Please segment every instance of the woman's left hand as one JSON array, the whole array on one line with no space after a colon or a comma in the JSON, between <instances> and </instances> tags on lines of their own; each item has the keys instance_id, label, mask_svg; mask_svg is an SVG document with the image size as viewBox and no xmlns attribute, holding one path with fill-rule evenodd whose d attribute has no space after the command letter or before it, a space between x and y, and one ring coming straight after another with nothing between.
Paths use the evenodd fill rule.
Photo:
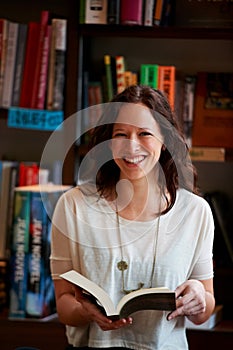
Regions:
<instances>
[{"instance_id":1,"label":"woman's left hand","mask_svg":"<svg viewBox=\"0 0 233 350\"><path fill-rule=\"evenodd\" d=\"M203 284L197 280L188 280L176 288L175 292L177 300L176 301L176 310L168 315L168 320L173 319L178 316L186 316L191 317L205 312L206 308L206 291Z\"/></svg>"}]
</instances>

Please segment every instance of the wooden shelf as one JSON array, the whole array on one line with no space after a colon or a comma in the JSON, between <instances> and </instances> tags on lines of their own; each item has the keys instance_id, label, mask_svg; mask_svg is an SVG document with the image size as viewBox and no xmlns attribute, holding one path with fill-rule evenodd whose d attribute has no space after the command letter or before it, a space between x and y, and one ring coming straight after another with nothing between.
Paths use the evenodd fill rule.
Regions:
<instances>
[{"instance_id":1,"label":"wooden shelf","mask_svg":"<svg viewBox=\"0 0 233 350\"><path fill-rule=\"evenodd\" d=\"M67 347L67 342L65 334L65 327L58 321L41 322L28 320L24 321L24 320L15 321L0 317L0 329L1 349L8 350L12 350L20 346L30 347L34 347L43 350L54 349L59 350L63 350Z\"/></svg>"},{"instance_id":2,"label":"wooden shelf","mask_svg":"<svg viewBox=\"0 0 233 350\"><path fill-rule=\"evenodd\" d=\"M101 36L122 37L154 38L166 38L189 39L202 39L215 40L219 39L228 40L233 40L233 28L207 28L165 27L158 27L136 26L111 25L89 24L81 24L77 26L79 35L95 37Z\"/></svg>"}]
</instances>

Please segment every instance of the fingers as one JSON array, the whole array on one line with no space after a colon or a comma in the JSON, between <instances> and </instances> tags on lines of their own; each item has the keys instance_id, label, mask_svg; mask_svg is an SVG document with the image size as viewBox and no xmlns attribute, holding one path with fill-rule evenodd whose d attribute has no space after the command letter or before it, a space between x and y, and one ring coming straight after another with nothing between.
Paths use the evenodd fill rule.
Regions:
<instances>
[{"instance_id":1,"label":"fingers","mask_svg":"<svg viewBox=\"0 0 233 350\"><path fill-rule=\"evenodd\" d=\"M109 321L105 322L96 322L103 331L114 330L119 329L127 325L131 325L132 323L132 318L128 317L130 318L119 319L121 320L114 321L107 319Z\"/></svg>"},{"instance_id":2,"label":"fingers","mask_svg":"<svg viewBox=\"0 0 233 350\"><path fill-rule=\"evenodd\" d=\"M167 317L168 320L174 319L175 317L182 316L192 316L197 315L201 313L204 313L206 309L205 290L202 284L198 281L192 281L190 280L177 287L176 292L177 299L176 304L176 310L170 313Z\"/></svg>"}]
</instances>

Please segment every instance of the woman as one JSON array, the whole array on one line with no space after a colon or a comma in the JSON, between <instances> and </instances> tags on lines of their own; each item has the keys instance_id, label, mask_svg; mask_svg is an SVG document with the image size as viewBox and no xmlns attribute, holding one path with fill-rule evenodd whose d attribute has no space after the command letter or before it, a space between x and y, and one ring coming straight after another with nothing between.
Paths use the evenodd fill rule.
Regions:
<instances>
[{"instance_id":1,"label":"woman","mask_svg":"<svg viewBox=\"0 0 233 350\"><path fill-rule=\"evenodd\" d=\"M67 335L70 348L89 347L99 349L103 348L116 349L120 348L142 350L188 349L184 326L185 316L196 324L201 324L208 319L214 308L212 252L214 226L211 211L206 201L197 195L196 176L188 156L187 148L166 98L160 91L144 86L131 86L115 97L105 109L101 118L92 132L91 148L80 169L80 185L64 194L58 203L53 219L51 267L55 288L57 308L60 321L67 325ZM176 310L170 313L166 311L140 311L125 319L113 321L102 314L97 307L85 298L81 290L60 278L60 274L73 268L105 289L116 303L125 293L143 287L167 286L176 292Z\"/></svg>"}]
</instances>

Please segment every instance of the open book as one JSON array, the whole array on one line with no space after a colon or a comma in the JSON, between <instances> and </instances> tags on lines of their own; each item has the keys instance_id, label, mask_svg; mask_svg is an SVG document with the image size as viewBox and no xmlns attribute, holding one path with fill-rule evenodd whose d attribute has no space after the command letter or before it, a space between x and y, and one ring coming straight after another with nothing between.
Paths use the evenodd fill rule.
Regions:
<instances>
[{"instance_id":1,"label":"open book","mask_svg":"<svg viewBox=\"0 0 233 350\"><path fill-rule=\"evenodd\" d=\"M170 290L165 287L155 288L141 289L131 292L123 297L119 302L116 307L107 293L100 287L95 283L77 272L73 270L71 270L59 276L83 289L83 293L91 300L96 302L97 306L100 306L104 314L105 314L112 319L116 319L123 318L127 317L133 313L140 310L164 310L171 311L176 308L175 296L175 292Z\"/></svg>"}]
</instances>

